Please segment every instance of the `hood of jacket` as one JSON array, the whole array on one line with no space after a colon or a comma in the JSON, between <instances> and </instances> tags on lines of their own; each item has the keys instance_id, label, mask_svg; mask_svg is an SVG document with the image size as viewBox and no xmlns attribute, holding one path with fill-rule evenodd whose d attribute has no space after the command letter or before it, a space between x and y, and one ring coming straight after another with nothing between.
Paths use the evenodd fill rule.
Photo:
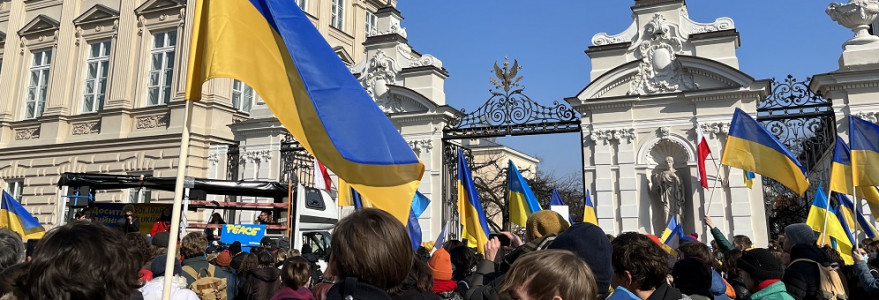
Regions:
<instances>
[{"instance_id":1,"label":"hood of jacket","mask_svg":"<svg viewBox=\"0 0 879 300\"><path fill-rule=\"evenodd\" d=\"M258 268L250 271L250 274L252 277L262 281L269 282L273 282L279 280L281 272L279 269L271 267L264 268Z\"/></svg>"}]
</instances>

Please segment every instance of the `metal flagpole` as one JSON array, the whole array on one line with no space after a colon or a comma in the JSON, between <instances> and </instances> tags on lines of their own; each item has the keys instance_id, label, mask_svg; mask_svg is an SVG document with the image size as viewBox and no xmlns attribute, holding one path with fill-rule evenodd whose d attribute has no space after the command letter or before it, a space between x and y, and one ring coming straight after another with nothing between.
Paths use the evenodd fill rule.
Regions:
<instances>
[{"instance_id":1,"label":"metal flagpole","mask_svg":"<svg viewBox=\"0 0 879 300\"><path fill-rule=\"evenodd\" d=\"M830 189L828 185L828 190L826 200L825 214L824 221L822 229L822 237L821 246L825 245L826 241L826 233L828 216L830 213ZM816 193L823 193L823 191L816 191Z\"/></svg>"},{"instance_id":2,"label":"metal flagpole","mask_svg":"<svg viewBox=\"0 0 879 300\"><path fill-rule=\"evenodd\" d=\"M175 193L172 212L172 218L167 250L167 255L165 265L165 270L169 270L164 278L162 300L170 300L171 292L171 285L173 277L167 274L173 274L174 266L174 260L177 259L175 253L177 253L177 241L179 236L181 213L181 207L184 189L184 179L186 171L190 139L191 117L193 106L192 101L184 99L185 103L184 124L182 134L175 187Z\"/></svg>"},{"instance_id":3,"label":"metal flagpole","mask_svg":"<svg viewBox=\"0 0 879 300\"><path fill-rule=\"evenodd\" d=\"M855 224L854 224L853 228L854 232L853 237L854 241L854 249L857 249L859 245L858 236L858 232L857 219L859 211L859 207L861 206L861 202L860 204L861 199L857 197L857 186L854 186L854 180L853 182L853 197L856 199L853 201L855 205L853 215L854 213L853 219Z\"/></svg>"}]
</instances>

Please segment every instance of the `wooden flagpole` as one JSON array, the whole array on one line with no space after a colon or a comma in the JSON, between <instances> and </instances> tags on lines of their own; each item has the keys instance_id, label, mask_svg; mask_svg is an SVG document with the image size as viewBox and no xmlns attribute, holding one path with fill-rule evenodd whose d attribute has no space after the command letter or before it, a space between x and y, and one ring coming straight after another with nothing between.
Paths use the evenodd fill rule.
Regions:
<instances>
[{"instance_id":1,"label":"wooden flagpole","mask_svg":"<svg viewBox=\"0 0 879 300\"><path fill-rule=\"evenodd\" d=\"M181 213L183 213L181 208L184 189L184 184L190 140L191 118L193 107L192 101L188 100L184 100L185 104L184 123L179 154L177 174L175 185L175 192L172 213L171 227L169 237L165 265L166 275L164 275L162 300L171 300L171 285L173 277L174 263L177 251L177 241L179 238Z\"/></svg>"}]
</instances>

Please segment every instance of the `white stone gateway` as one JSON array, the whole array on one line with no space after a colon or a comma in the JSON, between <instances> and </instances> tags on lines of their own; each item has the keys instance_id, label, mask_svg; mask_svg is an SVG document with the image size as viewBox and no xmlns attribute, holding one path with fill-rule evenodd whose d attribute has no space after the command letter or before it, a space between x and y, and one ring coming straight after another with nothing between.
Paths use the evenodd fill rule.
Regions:
<instances>
[{"instance_id":1,"label":"white stone gateway","mask_svg":"<svg viewBox=\"0 0 879 300\"><path fill-rule=\"evenodd\" d=\"M624 32L614 35L599 33L592 38L593 46L586 51L592 62L591 83L577 95L566 100L581 114L584 145L584 179L588 188L594 191L599 225L609 234L633 231L660 235L668 220L667 210L678 210L686 233L698 232L702 241L710 241L710 234L700 220L703 215L710 215L724 233L748 235L760 246L768 241L762 189L758 179L752 190L745 187L741 170L724 167L717 168L734 108L740 108L754 115L757 101L767 95L770 85L769 80L757 80L739 70L736 50L739 45L739 36L732 19L720 18L711 23L699 23L689 19L685 0L639 1L633 5L633 23ZM710 192L700 187L696 174L696 126L702 126L714 155L706 163L709 180L720 180L713 198L709 199ZM678 177L677 185L657 182L657 190L651 191L651 180L672 179ZM679 193L683 193L683 203L665 203L676 200Z\"/></svg>"}]
</instances>

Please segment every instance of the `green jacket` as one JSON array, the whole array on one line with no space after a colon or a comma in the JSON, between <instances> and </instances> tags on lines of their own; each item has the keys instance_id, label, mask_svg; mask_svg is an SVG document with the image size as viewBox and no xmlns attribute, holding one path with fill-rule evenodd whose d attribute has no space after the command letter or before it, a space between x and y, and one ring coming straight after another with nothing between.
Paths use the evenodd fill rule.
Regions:
<instances>
[{"instance_id":1,"label":"green jacket","mask_svg":"<svg viewBox=\"0 0 879 300\"><path fill-rule=\"evenodd\" d=\"M751 300L794 300L794 298L787 293L786 288L783 282L779 281L779 282L774 283L763 289L751 295Z\"/></svg>"},{"instance_id":2,"label":"green jacket","mask_svg":"<svg viewBox=\"0 0 879 300\"><path fill-rule=\"evenodd\" d=\"M734 249L733 245L732 245L721 231L715 227L711 229L711 231L712 235L717 243L720 251L723 253L726 253L733 250Z\"/></svg>"}]
</instances>

